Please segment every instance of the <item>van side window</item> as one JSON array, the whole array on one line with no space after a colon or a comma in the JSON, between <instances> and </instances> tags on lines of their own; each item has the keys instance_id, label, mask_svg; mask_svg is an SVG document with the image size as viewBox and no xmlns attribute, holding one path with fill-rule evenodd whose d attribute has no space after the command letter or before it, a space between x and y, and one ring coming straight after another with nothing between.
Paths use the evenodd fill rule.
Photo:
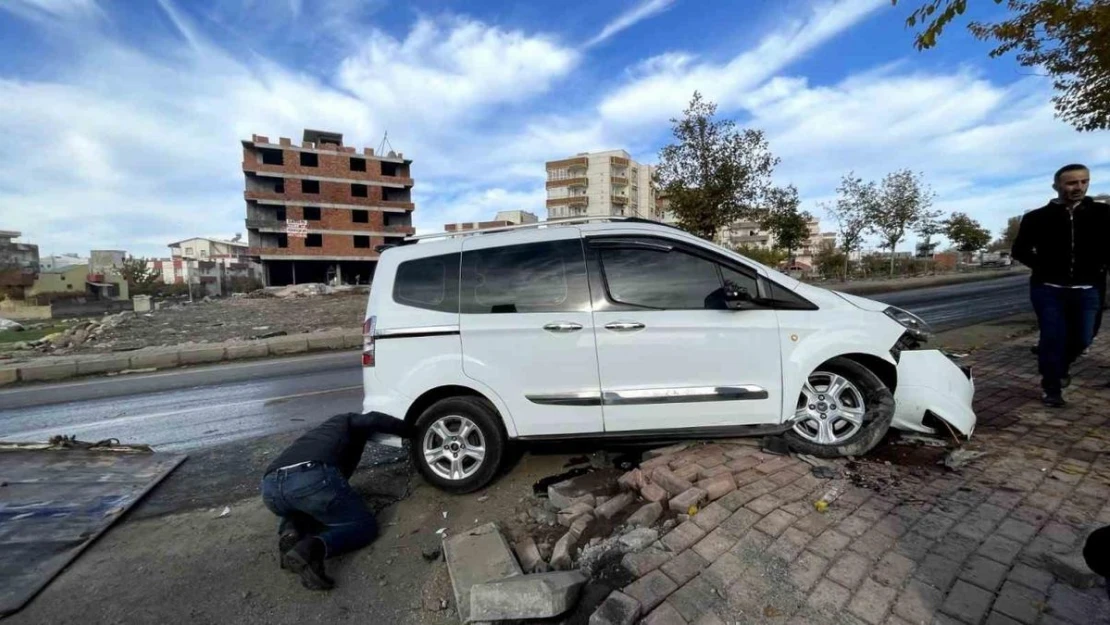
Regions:
<instances>
[{"instance_id":1,"label":"van side window","mask_svg":"<svg viewBox=\"0 0 1110 625\"><path fill-rule=\"evenodd\" d=\"M442 312L455 313L459 312L459 269L460 255L456 253L404 261L398 267L394 283L393 298L398 304Z\"/></svg>"},{"instance_id":2,"label":"van side window","mask_svg":"<svg viewBox=\"0 0 1110 625\"><path fill-rule=\"evenodd\" d=\"M463 253L461 312L467 314L523 313L589 311L589 289L586 275L585 260L581 239L525 244L468 251Z\"/></svg>"},{"instance_id":3,"label":"van side window","mask_svg":"<svg viewBox=\"0 0 1110 625\"><path fill-rule=\"evenodd\" d=\"M653 309L672 310L726 309L722 286L727 281L747 290L753 297L759 297L757 283L754 278L711 261L676 249L669 250L630 246L600 248L598 252L609 298L617 303Z\"/></svg>"}]
</instances>

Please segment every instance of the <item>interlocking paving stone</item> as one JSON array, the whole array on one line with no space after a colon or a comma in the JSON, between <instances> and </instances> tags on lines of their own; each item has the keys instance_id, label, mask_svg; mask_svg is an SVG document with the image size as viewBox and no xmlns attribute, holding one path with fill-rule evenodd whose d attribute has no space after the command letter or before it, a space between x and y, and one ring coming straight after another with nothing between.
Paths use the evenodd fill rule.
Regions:
<instances>
[{"instance_id":1,"label":"interlocking paving stone","mask_svg":"<svg viewBox=\"0 0 1110 625\"><path fill-rule=\"evenodd\" d=\"M905 580L912 573L917 565L913 560L893 551L885 553L871 573L872 578L882 584L895 588L899 588Z\"/></svg>"},{"instance_id":2,"label":"interlocking paving stone","mask_svg":"<svg viewBox=\"0 0 1110 625\"><path fill-rule=\"evenodd\" d=\"M943 592L923 582L916 580L910 580L899 594L894 606L894 613L907 620L914 623L929 623L941 605L945 596Z\"/></svg>"},{"instance_id":3,"label":"interlocking paving stone","mask_svg":"<svg viewBox=\"0 0 1110 625\"><path fill-rule=\"evenodd\" d=\"M674 553L678 553L692 546L706 536L706 532L693 522L687 521L679 525L660 540L664 545Z\"/></svg>"},{"instance_id":4,"label":"interlocking paving stone","mask_svg":"<svg viewBox=\"0 0 1110 625\"><path fill-rule=\"evenodd\" d=\"M831 612L835 612L841 609L848 601L852 594L850 590L828 579L823 579L812 592L807 600L807 604L812 607L819 610Z\"/></svg>"},{"instance_id":5,"label":"interlocking paving stone","mask_svg":"<svg viewBox=\"0 0 1110 625\"><path fill-rule=\"evenodd\" d=\"M692 550L686 550L663 565L660 569L677 584L682 585L688 582L704 570L710 563Z\"/></svg>"},{"instance_id":6,"label":"interlocking paving stone","mask_svg":"<svg viewBox=\"0 0 1110 625\"><path fill-rule=\"evenodd\" d=\"M759 530L773 536L777 536L783 532L786 528L796 520L796 517L782 510L775 510L756 523L754 527Z\"/></svg>"},{"instance_id":7,"label":"interlocking paving stone","mask_svg":"<svg viewBox=\"0 0 1110 625\"><path fill-rule=\"evenodd\" d=\"M947 596L941 610L960 620L973 625L978 624L987 613L995 596L992 593L979 587L960 580L954 586Z\"/></svg>"},{"instance_id":8,"label":"interlocking paving stone","mask_svg":"<svg viewBox=\"0 0 1110 625\"><path fill-rule=\"evenodd\" d=\"M718 529L711 532L691 548L706 560L711 562L717 559L718 556L727 552L736 544L737 540L721 530Z\"/></svg>"},{"instance_id":9,"label":"interlocking paving stone","mask_svg":"<svg viewBox=\"0 0 1110 625\"><path fill-rule=\"evenodd\" d=\"M993 592L999 588L1006 577L1008 566L981 556L974 556L965 563L963 570L959 573L959 578L989 591Z\"/></svg>"},{"instance_id":10,"label":"interlocking paving stone","mask_svg":"<svg viewBox=\"0 0 1110 625\"><path fill-rule=\"evenodd\" d=\"M820 555L827 558L833 558L842 551L846 549L851 542L851 538L840 533L834 529L827 530L810 543L809 548Z\"/></svg>"},{"instance_id":11,"label":"interlocking paving stone","mask_svg":"<svg viewBox=\"0 0 1110 625\"><path fill-rule=\"evenodd\" d=\"M883 622L889 609L897 595L897 590L879 584L869 579L862 584L851 600L848 607L850 612L871 625L878 625Z\"/></svg>"},{"instance_id":12,"label":"interlocking paving stone","mask_svg":"<svg viewBox=\"0 0 1110 625\"><path fill-rule=\"evenodd\" d=\"M655 570L642 577L625 588L624 593L640 602L643 610L648 612L664 601L671 593L678 589L677 585L661 571Z\"/></svg>"}]
</instances>

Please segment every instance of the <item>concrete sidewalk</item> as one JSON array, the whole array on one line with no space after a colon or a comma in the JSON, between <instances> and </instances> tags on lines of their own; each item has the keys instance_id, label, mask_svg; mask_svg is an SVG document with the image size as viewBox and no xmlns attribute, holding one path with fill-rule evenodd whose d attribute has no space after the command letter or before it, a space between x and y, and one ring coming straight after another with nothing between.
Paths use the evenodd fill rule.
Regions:
<instances>
[{"instance_id":1,"label":"concrete sidewalk","mask_svg":"<svg viewBox=\"0 0 1110 625\"><path fill-rule=\"evenodd\" d=\"M1077 367L1067 409L1051 410L1041 406L1030 337L979 353L975 358L980 422L970 447L988 454L956 471L934 465L940 454L924 462L884 462L881 457L839 463L853 478L825 513L815 512L814 503L832 484L810 476L810 467L797 459L768 456L750 447L710 444L679 450L648 463L677 470L694 464L715 475L724 457L738 487L717 499L643 552L625 556L625 566L639 578L611 599L624 605L636 602L647 624L815 623L1043 625L1110 623L1110 602L1100 581L1086 570L1077 554L1090 530L1110 522L1110 389L1102 386L1110 377L1110 346L1097 344ZM921 456L930 449L891 445Z\"/></svg>"}]
</instances>

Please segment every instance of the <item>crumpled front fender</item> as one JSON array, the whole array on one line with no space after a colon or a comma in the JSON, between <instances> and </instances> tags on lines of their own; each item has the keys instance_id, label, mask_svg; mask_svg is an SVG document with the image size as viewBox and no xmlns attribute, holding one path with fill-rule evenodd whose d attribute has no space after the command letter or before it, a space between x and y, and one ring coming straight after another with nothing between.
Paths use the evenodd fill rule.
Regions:
<instances>
[{"instance_id":1,"label":"crumpled front fender","mask_svg":"<svg viewBox=\"0 0 1110 625\"><path fill-rule=\"evenodd\" d=\"M965 436L970 437L974 430L977 419L973 409L974 381L970 368L962 368L939 350L913 350L901 352L898 367L898 384L895 394L896 407L892 424L895 428L925 433L948 434L939 432L923 423L926 414L931 413Z\"/></svg>"}]
</instances>

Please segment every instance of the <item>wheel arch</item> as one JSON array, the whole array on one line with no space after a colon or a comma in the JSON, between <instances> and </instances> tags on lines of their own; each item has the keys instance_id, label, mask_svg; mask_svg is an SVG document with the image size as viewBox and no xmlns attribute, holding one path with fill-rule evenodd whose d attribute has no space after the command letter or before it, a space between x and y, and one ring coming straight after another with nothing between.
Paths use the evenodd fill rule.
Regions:
<instances>
[{"instance_id":1,"label":"wheel arch","mask_svg":"<svg viewBox=\"0 0 1110 625\"><path fill-rule=\"evenodd\" d=\"M485 400L497 416L503 432L508 436L507 425L504 415L493 400L477 390L467 386L452 384L441 386L428 390L415 399L408 409L404 417L404 422L411 427L415 425L417 419L430 407L440 400L452 397L473 397Z\"/></svg>"},{"instance_id":2,"label":"wheel arch","mask_svg":"<svg viewBox=\"0 0 1110 625\"><path fill-rule=\"evenodd\" d=\"M860 353L849 353L835 357L838 358L843 358L854 361L867 368L878 377L885 384L892 394L896 391L898 382L897 365L872 354ZM830 358L824 362L834 359Z\"/></svg>"}]
</instances>

